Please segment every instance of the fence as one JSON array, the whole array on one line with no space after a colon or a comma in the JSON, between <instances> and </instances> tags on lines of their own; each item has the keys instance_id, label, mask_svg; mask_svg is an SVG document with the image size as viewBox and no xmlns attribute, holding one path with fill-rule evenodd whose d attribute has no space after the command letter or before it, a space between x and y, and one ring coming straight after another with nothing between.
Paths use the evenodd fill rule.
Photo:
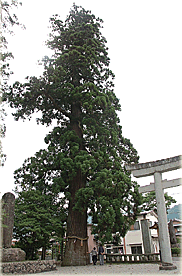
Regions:
<instances>
[{"instance_id":1,"label":"fence","mask_svg":"<svg viewBox=\"0 0 182 276\"><path fill-rule=\"evenodd\" d=\"M106 258L106 262L109 263L118 263L131 262L135 263L144 262L160 262L161 258L159 253L154 253L150 254L105 254Z\"/></svg>"}]
</instances>

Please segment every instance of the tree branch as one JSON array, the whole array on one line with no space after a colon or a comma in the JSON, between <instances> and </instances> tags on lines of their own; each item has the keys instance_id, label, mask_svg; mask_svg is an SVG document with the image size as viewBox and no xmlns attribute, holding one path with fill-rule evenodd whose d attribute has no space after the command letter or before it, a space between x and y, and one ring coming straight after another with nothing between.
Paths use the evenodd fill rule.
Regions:
<instances>
[{"instance_id":1,"label":"tree branch","mask_svg":"<svg viewBox=\"0 0 182 276\"><path fill-rule=\"evenodd\" d=\"M70 119L71 115L72 114L70 114L58 106L56 102L52 96L46 92L43 92L47 98L49 98L53 104L55 108L59 111L64 115Z\"/></svg>"}]
</instances>

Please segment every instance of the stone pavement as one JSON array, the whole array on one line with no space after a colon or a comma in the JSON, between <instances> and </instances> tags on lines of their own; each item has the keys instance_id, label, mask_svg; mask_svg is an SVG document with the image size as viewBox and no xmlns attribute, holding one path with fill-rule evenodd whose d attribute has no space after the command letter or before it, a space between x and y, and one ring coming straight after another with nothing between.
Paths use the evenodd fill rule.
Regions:
<instances>
[{"instance_id":1,"label":"stone pavement","mask_svg":"<svg viewBox=\"0 0 182 276\"><path fill-rule=\"evenodd\" d=\"M181 260L181 258L174 258L173 260L173 264L177 266L177 270L159 270L159 264L146 263L144 264L115 264L109 265L111 264L105 264L101 267L98 262L96 266L92 265L82 266L77 266L65 267L57 266L57 270L51 272L47 272L31 274L21 274L21 276L29 276L33 275L38 276L38 275L43 276L48 276L54 275L52 276L61 275L87 275L87 274L96 276L99 275L113 275L117 276L122 275L155 275L167 274L182 275Z\"/></svg>"}]
</instances>

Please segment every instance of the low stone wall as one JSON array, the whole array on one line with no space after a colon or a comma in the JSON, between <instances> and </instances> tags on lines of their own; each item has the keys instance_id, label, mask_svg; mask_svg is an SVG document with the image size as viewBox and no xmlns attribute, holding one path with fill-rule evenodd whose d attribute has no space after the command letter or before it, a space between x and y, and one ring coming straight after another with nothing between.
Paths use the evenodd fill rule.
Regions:
<instances>
[{"instance_id":1,"label":"low stone wall","mask_svg":"<svg viewBox=\"0 0 182 276\"><path fill-rule=\"evenodd\" d=\"M2 269L2 273L5 274L13 273L14 274L21 274L34 273L38 273L48 271L56 270L56 261L54 260L39 260L37 261L32 261L16 262L2 263L1 265Z\"/></svg>"}]
</instances>

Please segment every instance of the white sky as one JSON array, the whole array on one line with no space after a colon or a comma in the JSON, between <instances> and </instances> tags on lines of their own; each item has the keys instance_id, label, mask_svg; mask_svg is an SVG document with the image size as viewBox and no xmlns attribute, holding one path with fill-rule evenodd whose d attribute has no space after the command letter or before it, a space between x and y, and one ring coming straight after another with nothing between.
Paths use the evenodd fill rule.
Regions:
<instances>
[{"instance_id":1,"label":"white sky","mask_svg":"<svg viewBox=\"0 0 182 276\"><path fill-rule=\"evenodd\" d=\"M182 136L181 125L182 54L182 18L181 14L182 2L178 0L174 1L164 1L158 0L148 1L144 0L106 1L95 1L77 0L75 5L80 5L94 14L104 20L102 32L107 39L109 50L109 56L111 60L110 68L116 76L115 81L115 94L120 100L122 110L119 114L124 137L129 138L138 152L141 162L153 161L182 154L181 147ZM51 55L51 51L44 45L49 33L49 18L54 14L59 14L64 22L74 1L54 0L50 1L40 0L22 0L23 6L15 10L20 22L26 26L26 31L19 28L14 28L15 35L9 39L9 50L13 52L14 60L11 64L11 69L15 72L10 81L24 81L24 77L35 75L39 76L41 72L37 62L45 55ZM49 129L41 125L37 126L35 120L23 122L15 122L10 113L5 122L7 129L6 136L3 140L3 150L7 155L7 160L4 167L0 168L1 182L1 196L6 192L12 192L14 186L13 171L20 167L25 159L34 155L36 151L45 147L44 138ZM169 188L167 192L177 200L177 204L181 203L182 187ZM181 169L170 173L163 174L163 179L171 179L181 177ZM147 185L153 181L153 177L136 179L140 185Z\"/></svg>"}]
</instances>

